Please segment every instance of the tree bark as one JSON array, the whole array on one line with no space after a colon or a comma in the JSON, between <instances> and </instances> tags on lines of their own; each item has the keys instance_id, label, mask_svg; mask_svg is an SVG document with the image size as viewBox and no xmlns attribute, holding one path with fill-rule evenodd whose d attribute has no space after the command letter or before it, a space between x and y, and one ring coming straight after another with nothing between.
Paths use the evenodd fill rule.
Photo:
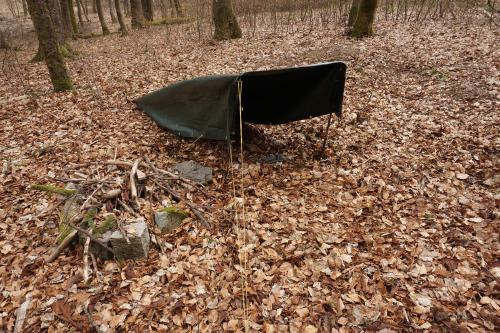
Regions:
<instances>
[{"instance_id":1,"label":"tree bark","mask_svg":"<svg viewBox=\"0 0 500 333\"><path fill-rule=\"evenodd\" d=\"M184 16L183 14L182 7L179 0L173 0L173 2L177 16L179 17L183 17Z\"/></svg>"},{"instance_id":2,"label":"tree bark","mask_svg":"<svg viewBox=\"0 0 500 333\"><path fill-rule=\"evenodd\" d=\"M78 27L74 10L74 5L73 0L68 0L68 5L70 16L71 23L74 34L78 34Z\"/></svg>"},{"instance_id":3,"label":"tree bark","mask_svg":"<svg viewBox=\"0 0 500 333\"><path fill-rule=\"evenodd\" d=\"M351 37L361 38L373 35L373 24L378 3L378 0L361 0L357 12L356 18L353 23L350 33Z\"/></svg>"},{"instance_id":4,"label":"tree bark","mask_svg":"<svg viewBox=\"0 0 500 333\"><path fill-rule=\"evenodd\" d=\"M65 38L68 38L74 34L73 27L71 22L71 18L69 6L69 1L67 0L60 0L59 4L60 6L61 14L62 32Z\"/></svg>"},{"instance_id":5,"label":"tree bark","mask_svg":"<svg viewBox=\"0 0 500 333\"><path fill-rule=\"evenodd\" d=\"M153 4L152 0L141 0L141 1L143 12L145 19L149 21L153 21L154 17L154 13Z\"/></svg>"},{"instance_id":6,"label":"tree bark","mask_svg":"<svg viewBox=\"0 0 500 333\"><path fill-rule=\"evenodd\" d=\"M28 9L30 13L40 45L45 56L45 60L53 86L55 91L64 91L73 89L73 85L62 56L60 52L56 34L50 15L46 0L27 0Z\"/></svg>"},{"instance_id":7,"label":"tree bark","mask_svg":"<svg viewBox=\"0 0 500 333\"><path fill-rule=\"evenodd\" d=\"M108 5L110 13L110 15L112 23L116 23L117 21L117 17L116 19L115 13L113 9L114 5L113 7L113 0L108 0Z\"/></svg>"},{"instance_id":8,"label":"tree bark","mask_svg":"<svg viewBox=\"0 0 500 333\"><path fill-rule=\"evenodd\" d=\"M92 2L92 11L93 13L97 13L97 5L96 0L91 0Z\"/></svg>"},{"instance_id":9,"label":"tree bark","mask_svg":"<svg viewBox=\"0 0 500 333\"><path fill-rule=\"evenodd\" d=\"M28 8L26 2L26 0L21 0L22 2L23 11L23 15L26 16L28 15Z\"/></svg>"},{"instance_id":10,"label":"tree bark","mask_svg":"<svg viewBox=\"0 0 500 333\"><path fill-rule=\"evenodd\" d=\"M75 0L77 5L77 10L78 18L80 26L83 26L84 24L82 13L82 8L80 0Z\"/></svg>"},{"instance_id":11,"label":"tree bark","mask_svg":"<svg viewBox=\"0 0 500 333\"><path fill-rule=\"evenodd\" d=\"M123 0L124 13L126 17L129 17L130 15L130 1L128 0Z\"/></svg>"},{"instance_id":12,"label":"tree bark","mask_svg":"<svg viewBox=\"0 0 500 333\"><path fill-rule=\"evenodd\" d=\"M361 1L362 0L353 0L352 3L349 14L348 23L348 27L352 27L356 19L358 13L359 5Z\"/></svg>"},{"instance_id":13,"label":"tree bark","mask_svg":"<svg viewBox=\"0 0 500 333\"><path fill-rule=\"evenodd\" d=\"M0 49L9 49L11 48L6 36L3 30L0 29Z\"/></svg>"},{"instance_id":14,"label":"tree bark","mask_svg":"<svg viewBox=\"0 0 500 333\"><path fill-rule=\"evenodd\" d=\"M96 7L98 16L102 30L102 34L105 36L110 34L110 32L106 24L103 12L102 4L101 0L96 0Z\"/></svg>"},{"instance_id":15,"label":"tree bark","mask_svg":"<svg viewBox=\"0 0 500 333\"><path fill-rule=\"evenodd\" d=\"M213 0L213 4L212 9L213 19L215 27L214 39L219 40L223 40L241 38L242 34L241 30L239 26L236 18L233 11L232 4L232 0Z\"/></svg>"},{"instance_id":16,"label":"tree bark","mask_svg":"<svg viewBox=\"0 0 500 333\"><path fill-rule=\"evenodd\" d=\"M144 17L143 15L141 1L139 0L130 0L131 18L131 22L132 28L140 28L144 27Z\"/></svg>"},{"instance_id":17,"label":"tree bark","mask_svg":"<svg viewBox=\"0 0 500 333\"><path fill-rule=\"evenodd\" d=\"M120 25L120 30L123 36L124 35L128 34L127 28L121 11L120 4L120 0L114 0L115 7L118 21Z\"/></svg>"}]
</instances>

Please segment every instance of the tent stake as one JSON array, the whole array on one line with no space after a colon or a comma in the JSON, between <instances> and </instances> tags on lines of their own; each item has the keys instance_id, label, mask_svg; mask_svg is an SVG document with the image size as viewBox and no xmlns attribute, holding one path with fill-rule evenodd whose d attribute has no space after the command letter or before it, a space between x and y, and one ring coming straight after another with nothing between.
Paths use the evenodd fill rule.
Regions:
<instances>
[{"instance_id":1,"label":"tent stake","mask_svg":"<svg viewBox=\"0 0 500 333\"><path fill-rule=\"evenodd\" d=\"M328 137L329 129L331 125L331 122L333 113L330 113L329 116L325 133L323 141L322 147L318 156L318 158L322 158L324 155L325 150Z\"/></svg>"}]
</instances>

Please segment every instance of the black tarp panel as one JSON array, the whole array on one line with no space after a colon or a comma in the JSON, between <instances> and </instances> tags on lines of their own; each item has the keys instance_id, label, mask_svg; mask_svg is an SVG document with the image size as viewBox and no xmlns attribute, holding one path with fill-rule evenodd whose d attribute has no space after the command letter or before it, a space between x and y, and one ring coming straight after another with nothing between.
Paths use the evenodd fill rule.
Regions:
<instances>
[{"instance_id":1,"label":"black tarp panel","mask_svg":"<svg viewBox=\"0 0 500 333\"><path fill-rule=\"evenodd\" d=\"M235 119L238 115L238 80L242 80L242 93L243 121L260 124L279 124L334 113L340 116L344 89L346 65L340 62L335 62L308 66L276 70L249 72L238 75L210 76L179 82L139 98L135 103L162 127L168 129L179 135L188 137L224 140L229 138Z\"/></svg>"}]
</instances>

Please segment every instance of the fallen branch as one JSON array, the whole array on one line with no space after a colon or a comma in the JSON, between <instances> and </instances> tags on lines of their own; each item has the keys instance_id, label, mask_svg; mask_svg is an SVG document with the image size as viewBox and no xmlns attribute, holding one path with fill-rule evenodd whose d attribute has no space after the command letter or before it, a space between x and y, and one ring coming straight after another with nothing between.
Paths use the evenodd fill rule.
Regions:
<instances>
[{"instance_id":1,"label":"fallen branch","mask_svg":"<svg viewBox=\"0 0 500 333\"><path fill-rule=\"evenodd\" d=\"M45 262L50 263L54 261L62 252L66 247L68 247L71 242L77 235L77 230L72 230L56 248L52 253L48 259Z\"/></svg>"}]
</instances>

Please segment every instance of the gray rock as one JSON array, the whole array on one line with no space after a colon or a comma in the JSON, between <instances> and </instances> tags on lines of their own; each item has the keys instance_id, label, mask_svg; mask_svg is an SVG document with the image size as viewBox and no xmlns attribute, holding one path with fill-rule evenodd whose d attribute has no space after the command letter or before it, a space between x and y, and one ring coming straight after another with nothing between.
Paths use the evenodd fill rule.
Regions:
<instances>
[{"instance_id":1,"label":"gray rock","mask_svg":"<svg viewBox=\"0 0 500 333\"><path fill-rule=\"evenodd\" d=\"M150 244L150 237L146 222L143 218L139 218L134 223L124 226L124 228L130 242L129 244L126 239L119 230L112 232L110 239L111 246L115 252L117 259L121 260L128 259L134 259L147 258Z\"/></svg>"},{"instance_id":2,"label":"gray rock","mask_svg":"<svg viewBox=\"0 0 500 333\"><path fill-rule=\"evenodd\" d=\"M166 209L155 212L154 219L155 223L162 232L171 232L182 224L182 221L188 216L185 212L178 210L173 207L169 207L172 209Z\"/></svg>"},{"instance_id":3,"label":"gray rock","mask_svg":"<svg viewBox=\"0 0 500 333\"><path fill-rule=\"evenodd\" d=\"M113 259L113 254L98 243L91 241L90 244L89 248L89 252L98 258L99 258L103 260L109 260ZM110 246L110 238L114 231L108 231L102 235L99 239L101 241L107 245Z\"/></svg>"},{"instance_id":4,"label":"gray rock","mask_svg":"<svg viewBox=\"0 0 500 333\"><path fill-rule=\"evenodd\" d=\"M172 170L177 173L181 176L188 179L201 184L206 184L212 180L212 168L203 166L193 161L184 161L186 162L179 163L173 166Z\"/></svg>"}]
</instances>

